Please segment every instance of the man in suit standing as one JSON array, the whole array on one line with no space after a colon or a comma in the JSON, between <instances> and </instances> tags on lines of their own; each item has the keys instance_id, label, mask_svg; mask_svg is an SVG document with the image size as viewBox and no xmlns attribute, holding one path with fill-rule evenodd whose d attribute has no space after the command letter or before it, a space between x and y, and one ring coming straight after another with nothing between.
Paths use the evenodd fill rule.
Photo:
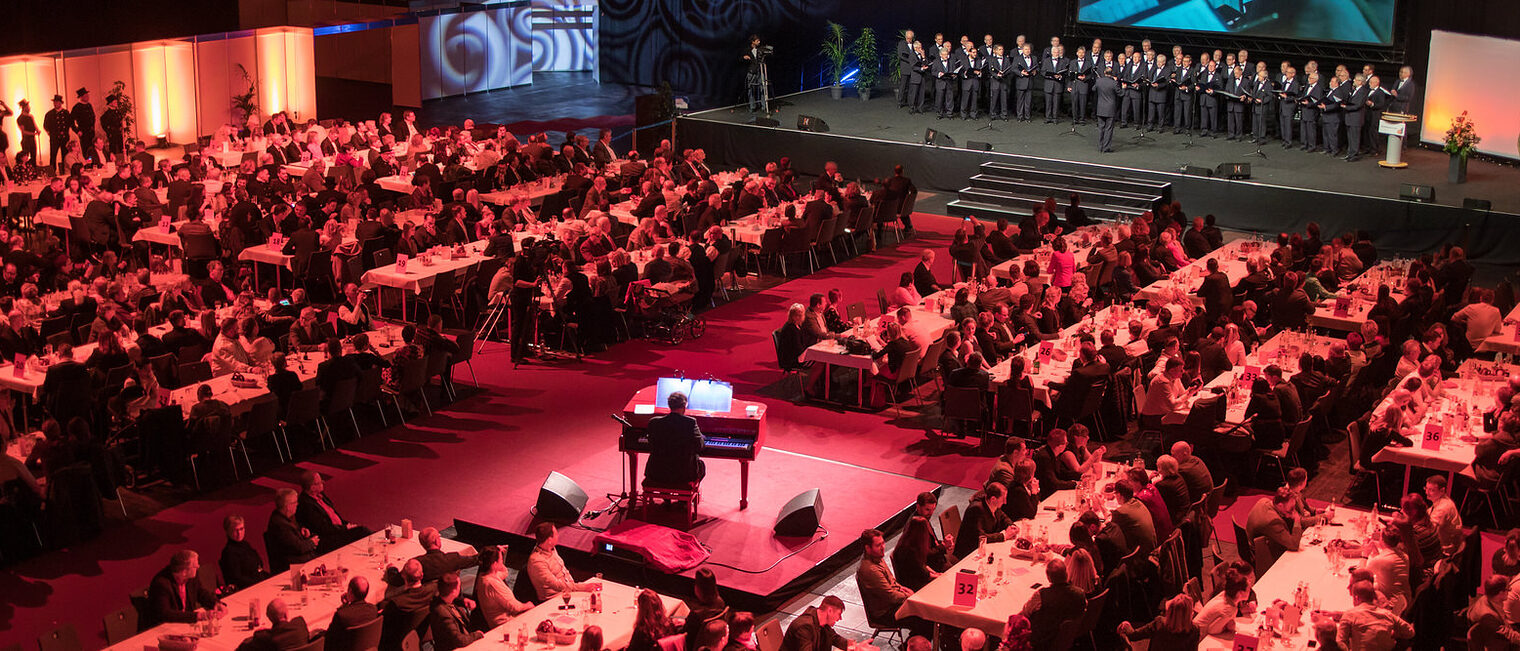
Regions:
<instances>
[{"instance_id":1,"label":"man in suit standing","mask_svg":"<svg viewBox=\"0 0 1520 651\"><path fill-rule=\"evenodd\" d=\"M1015 81L1015 118L1020 121L1029 121L1032 102L1033 76L1038 74L1039 66L1037 61L1032 57L1032 47L1026 44L1014 61Z\"/></svg>"},{"instance_id":2,"label":"man in suit standing","mask_svg":"<svg viewBox=\"0 0 1520 651\"><path fill-rule=\"evenodd\" d=\"M1230 75L1226 83L1226 91L1235 97L1229 98L1227 108L1227 140L1232 141L1244 138L1244 123L1246 116L1247 104L1252 101L1250 83L1244 76L1244 70L1238 65L1231 69Z\"/></svg>"},{"instance_id":3,"label":"man in suit standing","mask_svg":"<svg viewBox=\"0 0 1520 651\"><path fill-rule=\"evenodd\" d=\"M376 620L380 615L376 605L367 601L370 586L368 580L362 576L355 576L349 580L346 592L341 597L342 605L335 611L325 634L325 645L335 649L348 649L352 647L356 630Z\"/></svg>"},{"instance_id":4,"label":"man in suit standing","mask_svg":"<svg viewBox=\"0 0 1520 651\"><path fill-rule=\"evenodd\" d=\"M1088 100L1092 85L1093 63L1083 47L1079 47L1070 65L1066 90L1071 96L1071 112L1074 124L1085 124L1085 120L1088 114Z\"/></svg>"},{"instance_id":5,"label":"man in suit standing","mask_svg":"<svg viewBox=\"0 0 1520 651\"><path fill-rule=\"evenodd\" d=\"M50 152L48 166L52 171L57 172L62 164L62 155L66 149L70 136L71 115L65 107L63 96L55 94L52 99L53 108L45 114L43 122L43 129L48 135Z\"/></svg>"},{"instance_id":6,"label":"man in suit standing","mask_svg":"<svg viewBox=\"0 0 1520 651\"><path fill-rule=\"evenodd\" d=\"M1012 70L1012 61L1004 55L1004 50L1002 44L994 45L993 54L987 61L986 73L989 79L989 118L1008 120L1008 113L1009 85L1012 80L1009 76Z\"/></svg>"},{"instance_id":7,"label":"man in suit standing","mask_svg":"<svg viewBox=\"0 0 1520 651\"><path fill-rule=\"evenodd\" d=\"M644 478L644 486L684 488L700 483L705 475L705 465L700 457L705 440L695 419L685 414L689 398L683 393L678 391L670 394L667 399L668 414L652 418L647 428L650 450Z\"/></svg>"},{"instance_id":8,"label":"man in suit standing","mask_svg":"<svg viewBox=\"0 0 1520 651\"><path fill-rule=\"evenodd\" d=\"M1295 551L1299 549L1303 531L1302 527L1295 514L1296 496L1284 486L1271 496L1261 497L1249 512L1246 525L1247 536L1252 540L1258 537L1266 537L1273 561L1286 551Z\"/></svg>"},{"instance_id":9,"label":"man in suit standing","mask_svg":"<svg viewBox=\"0 0 1520 651\"><path fill-rule=\"evenodd\" d=\"M849 641L835 632L832 626L839 621L844 609L844 603L838 596L826 595L818 606L807 608L804 613L795 618L787 628L778 651L826 651L831 648L845 649L849 648Z\"/></svg>"},{"instance_id":10,"label":"man in suit standing","mask_svg":"<svg viewBox=\"0 0 1520 651\"><path fill-rule=\"evenodd\" d=\"M1320 104L1325 100L1326 86L1317 71L1308 71L1298 101L1300 109L1300 118L1299 122L1301 149L1308 152L1317 152L1320 147L1320 128L1321 112Z\"/></svg>"},{"instance_id":11,"label":"man in suit standing","mask_svg":"<svg viewBox=\"0 0 1520 651\"><path fill-rule=\"evenodd\" d=\"M1267 140L1268 109L1272 104L1272 93L1271 82L1265 69L1264 69L1259 71L1250 88L1252 115L1252 136L1250 140L1251 144L1264 144Z\"/></svg>"},{"instance_id":12,"label":"man in suit standing","mask_svg":"<svg viewBox=\"0 0 1520 651\"><path fill-rule=\"evenodd\" d=\"M1369 100L1369 88L1366 84L1366 78L1359 73L1353 80L1353 85L1348 98L1344 116L1348 147L1345 161L1354 163L1360 159L1363 134L1363 126L1367 119Z\"/></svg>"},{"instance_id":13,"label":"man in suit standing","mask_svg":"<svg viewBox=\"0 0 1520 651\"><path fill-rule=\"evenodd\" d=\"M900 78L899 87L899 108L908 106L910 82L911 77L915 75L915 68L917 61L917 56L913 45L915 34L911 28L903 31L904 39L897 42L896 51Z\"/></svg>"},{"instance_id":14,"label":"man in suit standing","mask_svg":"<svg viewBox=\"0 0 1520 651\"><path fill-rule=\"evenodd\" d=\"M279 597L270 601L266 607L266 614L270 623L269 627L254 632L239 648L261 651L290 651L301 647L311 642L311 635L303 616L290 617L287 604Z\"/></svg>"},{"instance_id":15,"label":"man in suit standing","mask_svg":"<svg viewBox=\"0 0 1520 651\"><path fill-rule=\"evenodd\" d=\"M926 78L929 74L932 63L924 52L921 44L914 42L913 51L913 64L909 72L906 76L908 93L911 97L910 113L917 114L923 113L926 87L932 87Z\"/></svg>"},{"instance_id":16,"label":"man in suit standing","mask_svg":"<svg viewBox=\"0 0 1520 651\"><path fill-rule=\"evenodd\" d=\"M90 165L99 167L103 164L100 155L95 148L95 136L96 116L93 106L90 101L89 91L82 87L76 90L76 96L78 100L70 112L70 127L79 137L81 154Z\"/></svg>"},{"instance_id":17,"label":"man in suit standing","mask_svg":"<svg viewBox=\"0 0 1520 651\"><path fill-rule=\"evenodd\" d=\"M1283 143L1283 149L1290 149L1293 145L1293 131L1292 126L1294 114L1299 99L1302 94L1301 82L1296 78L1296 69L1290 66L1286 70L1282 79L1280 88L1276 89L1278 116L1278 124L1279 136Z\"/></svg>"},{"instance_id":18,"label":"man in suit standing","mask_svg":"<svg viewBox=\"0 0 1520 651\"><path fill-rule=\"evenodd\" d=\"M950 59L950 53L942 49L938 57L933 63L930 69L930 75L935 79L935 102L938 106L937 115L940 120L953 115L955 98L953 91L955 80L954 64Z\"/></svg>"},{"instance_id":19,"label":"man in suit standing","mask_svg":"<svg viewBox=\"0 0 1520 651\"><path fill-rule=\"evenodd\" d=\"M1381 79L1377 76L1372 76L1367 79L1368 90L1366 103L1367 109L1363 132L1363 153L1377 154L1381 153L1380 141L1378 137L1378 127L1384 113L1392 102L1393 96L1385 89L1381 87Z\"/></svg>"},{"instance_id":20,"label":"man in suit standing","mask_svg":"<svg viewBox=\"0 0 1520 651\"><path fill-rule=\"evenodd\" d=\"M1317 105L1321 112L1321 132L1325 153L1331 156L1339 156L1341 151L1340 142L1340 132L1345 109L1350 99L1352 88L1346 81L1344 73L1338 72L1335 78L1329 82L1329 87L1322 102Z\"/></svg>"},{"instance_id":21,"label":"man in suit standing","mask_svg":"<svg viewBox=\"0 0 1520 651\"><path fill-rule=\"evenodd\" d=\"M1172 80L1175 89L1173 94L1172 107L1172 123L1175 134L1181 134L1185 131L1191 135L1193 128L1193 108L1197 79L1197 72L1193 65L1191 55L1184 55L1179 65L1174 68Z\"/></svg>"},{"instance_id":22,"label":"man in suit standing","mask_svg":"<svg viewBox=\"0 0 1520 651\"><path fill-rule=\"evenodd\" d=\"M962 62L963 66L961 84L960 115L962 119L976 119L978 115L979 100L984 76L985 61L982 57L979 50L972 48L967 48L964 52Z\"/></svg>"},{"instance_id":23,"label":"man in suit standing","mask_svg":"<svg viewBox=\"0 0 1520 651\"><path fill-rule=\"evenodd\" d=\"M1197 84L1199 92L1199 127L1202 132L1201 137L1210 138L1214 137L1213 133L1218 127L1218 111L1220 96L1215 93L1220 87L1221 81L1216 61L1208 61L1204 70L1199 73Z\"/></svg>"},{"instance_id":24,"label":"man in suit standing","mask_svg":"<svg viewBox=\"0 0 1520 651\"><path fill-rule=\"evenodd\" d=\"M1161 131L1165 125L1166 110L1169 99L1167 90L1173 71L1172 66L1168 64L1166 55L1157 53L1154 64L1148 72L1149 91L1147 97L1147 111L1144 127L1146 131Z\"/></svg>"},{"instance_id":25,"label":"man in suit standing","mask_svg":"<svg viewBox=\"0 0 1520 651\"><path fill-rule=\"evenodd\" d=\"M1067 76L1067 70L1070 62L1064 55L1062 47L1054 44L1049 55L1043 60L1041 72L1044 77L1045 123L1055 123L1059 118L1059 113L1062 101L1062 95L1066 88Z\"/></svg>"},{"instance_id":26,"label":"man in suit standing","mask_svg":"<svg viewBox=\"0 0 1520 651\"><path fill-rule=\"evenodd\" d=\"M1127 128L1132 118L1137 129L1141 126L1143 107L1141 103L1142 97L1140 84L1145 78L1145 68L1139 52L1132 54L1131 58L1120 67L1120 74L1123 90L1120 118L1120 128Z\"/></svg>"},{"instance_id":27,"label":"man in suit standing","mask_svg":"<svg viewBox=\"0 0 1520 651\"><path fill-rule=\"evenodd\" d=\"M1095 110L1099 126L1098 141L1099 151L1103 153L1113 152L1112 145L1115 117L1119 107L1119 83L1112 74L1104 74L1099 76L1095 84L1096 93L1095 104Z\"/></svg>"},{"instance_id":28,"label":"man in suit standing","mask_svg":"<svg viewBox=\"0 0 1520 651\"><path fill-rule=\"evenodd\" d=\"M197 579L199 568L199 558L197 553L191 550L180 550L171 557L170 563L152 578L148 591L148 609L141 623L144 629L163 623L177 623L194 624L203 612L226 609Z\"/></svg>"},{"instance_id":29,"label":"man in suit standing","mask_svg":"<svg viewBox=\"0 0 1520 651\"><path fill-rule=\"evenodd\" d=\"M1388 106L1389 111L1397 113L1408 114L1417 109L1420 90L1420 84L1412 78L1412 66L1402 66L1399 71L1399 77L1396 83L1389 90L1393 97Z\"/></svg>"}]
</instances>

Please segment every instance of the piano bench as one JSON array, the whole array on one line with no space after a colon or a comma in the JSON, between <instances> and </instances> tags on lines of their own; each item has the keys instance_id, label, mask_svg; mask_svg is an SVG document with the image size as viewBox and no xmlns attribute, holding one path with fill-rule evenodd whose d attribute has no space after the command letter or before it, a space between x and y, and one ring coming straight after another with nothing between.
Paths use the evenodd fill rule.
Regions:
<instances>
[{"instance_id":1,"label":"piano bench","mask_svg":"<svg viewBox=\"0 0 1520 651\"><path fill-rule=\"evenodd\" d=\"M695 522L696 511L701 499L700 486L697 482L686 488L667 487L644 485L639 498L641 502L640 506L645 520L649 520L649 509L659 500L677 503L685 506L685 528L689 529Z\"/></svg>"}]
</instances>

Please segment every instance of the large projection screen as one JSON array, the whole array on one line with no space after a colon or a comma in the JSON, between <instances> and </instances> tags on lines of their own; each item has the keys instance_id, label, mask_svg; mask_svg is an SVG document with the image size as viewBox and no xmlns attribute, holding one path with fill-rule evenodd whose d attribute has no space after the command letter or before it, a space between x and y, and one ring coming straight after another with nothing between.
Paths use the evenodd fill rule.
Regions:
<instances>
[{"instance_id":1,"label":"large projection screen","mask_svg":"<svg viewBox=\"0 0 1520 651\"><path fill-rule=\"evenodd\" d=\"M1235 34L1257 37L1387 45L1392 43L1397 0L1079 0L1077 18L1079 22L1123 27Z\"/></svg>"},{"instance_id":2,"label":"large projection screen","mask_svg":"<svg viewBox=\"0 0 1520 651\"><path fill-rule=\"evenodd\" d=\"M1488 61L1520 61L1520 41L1434 30L1432 34L1421 133L1422 142L1441 145L1453 118L1466 111L1475 124L1481 140L1477 149L1483 153L1520 160L1520 79L1511 74L1485 74Z\"/></svg>"}]
</instances>

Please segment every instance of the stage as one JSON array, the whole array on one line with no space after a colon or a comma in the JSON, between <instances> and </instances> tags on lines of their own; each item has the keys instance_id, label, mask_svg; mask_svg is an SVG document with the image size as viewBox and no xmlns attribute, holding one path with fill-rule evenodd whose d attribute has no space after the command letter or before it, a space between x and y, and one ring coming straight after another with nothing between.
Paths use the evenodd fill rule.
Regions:
<instances>
[{"instance_id":1,"label":"stage","mask_svg":"<svg viewBox=\"0 0 1520 651\"><path fill-rule=\"evenodd\" d=\"M903 525L920 491L939 491L940 484L790 451L765 449L751 465L748 509L739 509L739 463L731 460L709 459L696 524L690 531L712 554L704 566L713 570L730 606L761 612L772 610L828 574L859 558L858 533L870 527L892 532ZM534 504L542 478L552 469L573 477L591 497L587 511L603 511L597 518L582 519L580 527L560 527L559 551L573 569L593 567L610 578L672 594L689 594L693 570L670 576L605 554L590 558L596 532L626 517L606 512L612 498L621 492L625 476L623 455L611 450L559 461L536 472L526 472L491 498L455 508L456 537L472 544L506 544L524 554L532 548L534 519L528 509ZM781 507L795 495L809 488L821 488L823 507L821 522L824 531L811 538L778 538L771 531ZM632 519L680 527L682 510L655 507L644 520L639 513L625 515Z\"/></svg>"},{"instance_id":2,"label":"stage","mask_svg":"<svg viewBox=\"0 0 1520 651\"><path fill-rule=\"evenodd\" d=\"M790 155L794 167L808 174L822 168L823 161L836 160L847 177L866 181L890 175L892 164L901 162L921 190L952 194L961 189L982 161L1001 160L1050 169L1170 182L1188 214L1214 213L1231 228L1271 233L1302 229L1308 221L1319 221L1328 235L1359 228L1373 232L1380 249L1412 253L1434 250L1446 242L1466 245L1471 256L1496 264L1520 264L1520 229L1512 228L1520 211L1520 169L1477 160L1470 161L1467 184L1446 184L1447 155L1407 145L1403 157L1411 166L1401 170L1381 168L1373 156L1354 163L1269 142L1260 149L1266 158L1254 156L1255 145L1216 138L1192 138L1165 131L1137 141L1135 128L1116 130L1113 154L1098 153L1096 122L1076 127L1080 135L1068 135L1070 124L1043 124L1041 97L1035 96L1032 122L997 121L989 131L986 120L937 119L932 113L914 115L899 107L890 93L863 102L850 90L842 100L832 100L825 89L780 97L779 127L753 126L746 106L718 108L677 118L678 148L704 147L710 159L727 165L752 167ZM1184 174L1186 165L1211 169L1224 162L1251 164L1250 180L1225 180ZM1435 202L1421 203L1399 200L1400 183L1434 186ZM829 133L802 132L796 128L799 114L821 118L829 126ZM927 127L954 138L955 148L920 145ZM1492 213L1463 210L1464 198L1492 200ZM993 151L965 150L968 140L990 143Z\"/></svg>"}]
</instances>

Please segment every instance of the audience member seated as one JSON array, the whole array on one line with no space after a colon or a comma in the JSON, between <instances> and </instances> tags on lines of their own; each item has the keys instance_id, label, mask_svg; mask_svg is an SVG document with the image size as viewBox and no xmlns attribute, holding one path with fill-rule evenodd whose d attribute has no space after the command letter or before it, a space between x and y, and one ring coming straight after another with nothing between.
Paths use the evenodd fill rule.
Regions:
<instances>
[{"instance_id":1,"label":"audience member seated","mask_svg":"<svg viewBox=\"0 0 1520 651\"><path fill-rule=\"evenodd\" d=\"M1258 559L1257 563L1265 563L1269 565L1285 552L1299 550L1305 526L1296 513L1296 499L1289 489L1282 488L1272 495L1259 498L1250 510L1245 527L1248 538L1252 541L1259 537L1265 538L1271 555L1271 559Z\"/></svg>"},{"instance_id":2,"label":"audience member seated","mask_svg":"<svg viewBox=\"0 0 1520 651\"><path fill-rule=\"evenodd\" d=\"M431 631L434 648L438 651L452 651L466 646L482 638L484 634L471 625L473 601L462 597L460 579L456 572L448 572L437 578L437 591L428 616L428 624Z\"/></svg>"},{"instance_id":3,"label":"audience member seated","mask_svg":"<svg viewBox=\"0 0 1520 651\"><path fill-rule=\"evenodd\" d=\"M269 627L254 632L252 636L239 646L239 650L254 651L291 651L302 647L309 643L312 637L303 616L290 617L289 608L282 598L274 598L267 604L265 612L269 622Z\"/></svg>"},{"instance_id":4,"label":"audience member seated","mask_svg":"<svg viewBox=\"0 0 1520 651\"><path fill-rule=\"evenodd\" d=\"M370 588L369 580L362 576L351 577L341 598L341 604L336 610L324 635L325 648L345 651L355 648L356 641L355 636L356 630L370 624L381 616L376 604L367 601Z\"/></svg>"},{"instance_id":5,"label":"audience member seated","mask_svg":"<svg viewBox=\"0 0 1520 651\"><path fill-rule=\"evenodd\" d=\"M1063 623L1069 620L1080 619L1086 610L1086 595L1068 581L1066 561L1061 556L1045 562L1045 575L1049 585L1039 588L1022 607L1021 614L1031 622L1029 639L1032 647L1037 649L1052 648Z\"/></svg>"},{"instance_id":6,"label":"audience member seated","mask_svg":"<svg viewBox=\"0 0 1520 651\"><path fill-rule=\"evenodd\" d=\"M219 561L219 566L223 583L235 590L246 588L263 580L270 576L259 553L246 539L246 526L243 518L238 515L228 515L224 520L224 527L227 537L227 542L222 551Z\"/></svg>"},{"instance_id":7,"label":"audience member seated","mask_svg":"<svg viewBox=\"0 0 1520 651\"><path fill-rule=\"evenodd\" d=\"M1148 649L1156 651L1192 651L1198 648L1201 638L1201 631L1193 620L1194 601L1188 594L1178 594L1167 600L1163 605L1161 615L1137 629L1128 621L1121 622L1117 632L1127 640L1149 640Z\"/></svg>"},{"instance_id":8,"label":"audience member seated","mask_svg":"<svg viewBox=\"0 0 1520 651\"><path fill-rule=\"evenodd\" d=\"M332 501L325 492L325 483L321 474L309 469L301 474L301 492L296 517L299 524L322 540L322 550L335 549L372 533L369 529L346 520L337 512Z\"/></svg>"},{"instance_id":9,"label":"audience member seated","mask_svg":"<svg viewBox=\"0 0 1520 651\"><path fill-rule=\"evenodd\" d=\"M278 490L275 499L275 507L271 513L264 536L266 551L269 557L270 572L277 574L286 571L291 564L304 563L316 557L321 540L297 522L299 495L295 490L287 487Z\"/></svg>"},{"instance_id":10,"label":"audience member seated","mask_svg":"<svg viewBox=\"0 0 1520 651\"><path fill-rule=\"evenodd\" d=\"M168 565L154 576L148 588L148 608L140 625L146 629L162 623L194 624L210 611L223 612L226 608L197 578L200 567L198 554L190 550L180 550L173 555Z\"/></svg>"},{"instance_id":11,"label":"audience member seated","mask_svg":"<svg viewBox=\"0 0 1520 651\"><path fill-rule=\"evenodd\" d=\"M835 632L832 626L840 620L845 607L844 603L838 596L826 595L818 606L810 606L800 615L793 619L786 630L778 651L827 651L831 648L846 649L850 647L850 641Z\"/></svg>"},{"instance_id":12,"label":"audience member seated","mask_svg":"<svg viewBox=\"0 0 1520 651\"><path fill-rule=\"evenodd\" d=\"M857 569L855 578L869 622L875 625L892 624L909 629L915 634L932 635L933 625L917 617L899 618L897 612L902 603L913 594L913 590L897 582L886 561L886 548L883 533L874 529L863 530L860 538L864 549L864 557Z\"/></svg>"},{"instance_id":13,"label":"audience member seated","mask_svg":"<svg viewBox=\"0 0 1520 651\"><path fill-rule=\"evenodd\" d=\"M1007 489L1000 484L990 483L974 494L964 513L959 531L955 535L954 553L957 558L964 558L977 549L983 539L990 543L1010 539L1017 534L1018 529L1002 509L1007 499Z\"/></svg>"},{"instance_id":14,"label":"audience member seated","mask_svg":"<svg viewBox=\"0 0 1520 651\"><path fill-rule=\"evenodd\" d=\"M554 523L542 522L534 528L536 544L529 556L524 572L534 589L535 594L539 600L547 600L566 590L578 591L587 589L588 584L575 582L557 551L558 533Z\"/></svg>"}]
</instances>

